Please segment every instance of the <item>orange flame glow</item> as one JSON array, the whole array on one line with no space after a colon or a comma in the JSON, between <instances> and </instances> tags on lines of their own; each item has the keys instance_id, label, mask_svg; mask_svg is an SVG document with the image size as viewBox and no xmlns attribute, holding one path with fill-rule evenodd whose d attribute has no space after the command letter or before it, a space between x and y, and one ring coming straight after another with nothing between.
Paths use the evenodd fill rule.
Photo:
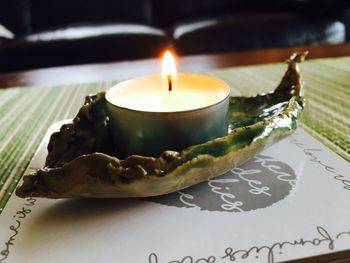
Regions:
<instances>
[{"instance_id":1,"label":"orange flame glow","mask_svg":"<svg viewBox=\"0 0 350 263\"><path fill-rule=\"evenodd\" d=\"M175 62L174 58L170 51L166 51L164 54L162 62L162 77L165 79L170 78L168 77L175 79L177 74Z\"/></svg>"}]
</instances>

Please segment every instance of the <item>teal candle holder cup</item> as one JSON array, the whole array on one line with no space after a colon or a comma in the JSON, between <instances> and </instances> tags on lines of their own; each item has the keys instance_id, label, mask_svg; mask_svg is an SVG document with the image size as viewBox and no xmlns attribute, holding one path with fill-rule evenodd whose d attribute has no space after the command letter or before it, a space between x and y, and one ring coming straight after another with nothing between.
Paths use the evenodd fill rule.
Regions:
<instances>
[{"instance_id":1,"label":"teal candle holder cup","mask_svg":"<svg viewBox=\"0 0 350 263\"><path fill-rule=\"evenodd\" d=\"M113 87L106 93L107 107L109 113L111 133L114 141L115 153L118 158L124 158L131 155L140 155L157 157L166 150L179 151L189 146L202 143L227 135L228 131L229 94L230 90L229 86L223 81L217 80L225 91L226 95L221 101L205 107L190 110L167 112L156 112L136 110L122 107L115 105L112 101L111 96L112 91L116 86Z\"/></svg>"}]
</instances>

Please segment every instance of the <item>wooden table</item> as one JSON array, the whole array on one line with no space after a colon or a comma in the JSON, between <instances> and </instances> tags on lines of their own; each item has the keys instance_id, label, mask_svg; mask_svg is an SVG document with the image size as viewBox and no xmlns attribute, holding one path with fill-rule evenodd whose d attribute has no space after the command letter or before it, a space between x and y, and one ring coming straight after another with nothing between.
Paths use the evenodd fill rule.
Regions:
<instances>
[{"instance_id":1,"label":"wooden table","mask_svg":"<svg viewBox=\"0 0 350 263\"><path fill-rule=\"evenodd\" d=\"M143 59L145 60L128 61L107 63L66 66L41 69L12 73L0 74L0 88L20 86L51 85L79 83L118 79L126 79L137 76L154 73L160 73L160 68L159 59ZM350 43L345 44L335 45L303 46L280 49L271 49L259 51L251 51L228 53L216 55L208 55L186 56L179 58L178 63L179 71L186 72L203 70L203 69L250 65L277 62L282 62L291 55L294 51L310 50L309 58L334 57L345 56L350 55Z\"/></svg>"}]
</instances>

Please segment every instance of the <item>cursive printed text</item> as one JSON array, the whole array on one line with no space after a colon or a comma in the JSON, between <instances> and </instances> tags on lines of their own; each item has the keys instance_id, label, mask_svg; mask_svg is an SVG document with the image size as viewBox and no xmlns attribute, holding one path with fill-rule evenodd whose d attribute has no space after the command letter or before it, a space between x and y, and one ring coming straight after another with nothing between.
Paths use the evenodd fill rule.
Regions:
<instances>
[{"instance_id":1,"label":"cursive printed text","mask_svg":"<svg viewBox=\"0 0 350 263\"><path fill-rule=\"evenodd\" d=\"M225 203L221 205L221 209L228 211L236 211L243 212L243 210L241 207L244 203L240 201L235 201L236 197L234 194L222 191L222 187L215 185L218 184L226 184L238 182L239 180L231 178L217 178L213 179L209 179L208 181L208 185L213 193L220 195L221 200Z\"/></svg>"},{"instance_id":2,"label":"cursive printed text","mask_svg":"<svg viewBox=\"0 0 350 263\"><path fill-rule=\"evenodd\" d=\"M317 152L321 152L323 150L319 148L308 148L302 143L296 139L294 138L296 137L291 136L290 142L299 148L303 150L303 152L308 158L310 162L313 162L318 164L322 167L329 173L333 174L333 178L338 181L342 184L344 189L346 190L350 190L350 179L347 179L344 175L340 174L336 171L335 167L328 165L317 157Z\"/></svg>"},{"instance_id":3,"label":"cursive printed text","mask_svg":"<svg viewBox=\"0 0 350 263\"><path fill-rule=\"evenodd\" d=\"M257 195L265 194L263 195L271 196L271 194L269 192L270 188L266 186L263 186L261 182L257 180L251 179L246 177L245 175L257 174L261 173L261 170L245 170L241 168L237 167L236 167L232 169L231 170L232 173L237 175L241 180L247 182L251 189L248 191L252 194Z\"/></svg>"},{"instance_id":4,"label":"cursive printed text","mask_svg":"<svg viewBox=\"0 0 350 263\"><path fill-rule=\"evenodd\" d=\"M170 263L213 263L217 262L215 257L214 256L210 256L206 258L204 258L194 259L194 258L190 256L186 256L180 260L174 260L167 262ZM149 256L148 262L151 263L161 263L158 261L158 257L155 253L151 253Z\"/></svg>"},{"instance_id":5,"label":"cursive printed text","mask_svg":"<svg viewBox=\"0 0 350 263\"><path fill-rule=\"evenodd\" d=\"M257 246L253 246L247 249L235 249L232 247L228 247L224 249L224 256L212 256L200 258L197 259L191 256L186 256L179 260L164 261L160 261L158 255L155 253L151 253L148 259L148 263L215 263L234 262L238 260L250 262L251 257L260 258L259 262L275 263L275 253L282 254L284 249L288 247L298 247L302 248L306 245L310 245L315 247L322 246L329 251L334 250L337 240L343 238L350 238L350 231L341 232L335 235L331 235L324 227L318 226L316 228L317 236L310 239L300 238L290 241L282 241L274 243L271 245Z\"/></svg>"},{"instance_id":6,"label":"cursive printed text","mask_svg":"<svg viewBox=\"0 0 350 263\"><path fill-rule=\"evenodd\" d=\"M296 185L296 180L294 176L293 175L282 170L278 164L271 159L271 157L261 155L257 155L253 158L255 158L255 162L260 163L262 167L266 168L267 169L273 173L278 175L277 178L282 181L288 182L292 187L295 187Z\"/></svg>"},{"instance_id":7,"label":"cursive printed text","mask_svg":"<svg viewBox=\"0 0 350 263\"><path fill-rule=\"evenodd\" d=\"M306 240L302 238L293 241L289 241L277 242L269 246L263 246L259 247L255 246L247 250L235 250L230 247L226 248L225 254L221 259L228 259L232 262L236 260L239 256L242 259L248 258L252 254L258 254L263 253L264 250L267 254L267 263L271 263L275 262L275 250L277 249L282 250L286 246L303 246L306 244L310 244L314 246L318 246L322 244L326 244L329 250L334 250L334 240L329 234L323 227L318 226L316 229L319 236L310 240Z\"/></svg>"},{"instance_id":8,"label":"cursive printed text","mask_svg":"<svg viewBox=\"0 0 350 263\"><path fill-rule=\"evenodd\" d=\"M6 242L4 244L4 248L1 250L0 255L0 262L5 262L5 261L8 257L10 253L10 249L15 243L16 237L18 234L23 221L31 212L32 211L30 207L34 206L36 201L36 199L32 198L26 198L25 201L24 206L23 204L22 208L15 212L14 216L13 214L14 222L9 226L10 232L10 236Z\"/></svg>"}]
</instances>

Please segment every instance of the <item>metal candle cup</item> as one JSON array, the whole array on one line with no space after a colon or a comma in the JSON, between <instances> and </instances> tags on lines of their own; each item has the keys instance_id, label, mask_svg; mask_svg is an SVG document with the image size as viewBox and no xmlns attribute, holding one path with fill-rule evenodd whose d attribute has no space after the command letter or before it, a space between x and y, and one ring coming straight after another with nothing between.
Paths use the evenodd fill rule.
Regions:
<instances>
[{"instance_id":1,"label":"metal candle cup","mask_svg":"<svg viewBox=\"0 0 350 263\"><path fill-rule=\"evenodd\" d=\"M118 84L107 91L106 97L110 120L112 134L117 157L122 158L131 155L159 156L164 150L174 150L179 151L191 145L199 144L222 136L227 135L229 98L230 87L224 82L208 76L195 74L178 74L174 90L170 91L164 88L163 81L161 75L154 75L132 79Z\"/></svg>"}]
</instances>

